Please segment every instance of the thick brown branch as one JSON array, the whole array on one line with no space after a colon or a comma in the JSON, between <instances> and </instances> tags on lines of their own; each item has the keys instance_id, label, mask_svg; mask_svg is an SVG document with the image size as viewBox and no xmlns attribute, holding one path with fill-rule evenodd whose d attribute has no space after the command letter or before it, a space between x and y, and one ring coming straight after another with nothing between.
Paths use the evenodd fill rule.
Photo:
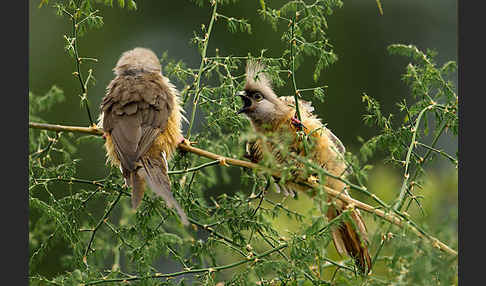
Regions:
<instances>
[{"instance_id":1,"label":"thick brown branch","mask_svg":"<svg viewBox=\"0 0 486 286\"><path fill-rule=\"evenodd\" d=\"M324 186L323 189L329 195L342 201L348 205L376 215L385 220L400 227L406 227L420 237L431 241L432 245L437 248L452 255L457 255L457 252L434 237L420 230L408 221L405 220L396 215L390 209L390 212L386 212L347 196L343 196L341 192L336 191L330 188ZM182 143L177 147L180 149L201 156L222 162L230 165L266 171L274 176L279 177L280 173L260 165L246 161L230 158L216 154ZM91 127L84 127L66 126L47 124L29 122L29 127L32 128L42 129L61 132L61 131L76 132L101 136L103 133L102 129ZM302 180L300 180L296 186L300 185L302 189L309 188L314 188L321 187L316 183L312 183Z\"/></svg>"}]
</instances>

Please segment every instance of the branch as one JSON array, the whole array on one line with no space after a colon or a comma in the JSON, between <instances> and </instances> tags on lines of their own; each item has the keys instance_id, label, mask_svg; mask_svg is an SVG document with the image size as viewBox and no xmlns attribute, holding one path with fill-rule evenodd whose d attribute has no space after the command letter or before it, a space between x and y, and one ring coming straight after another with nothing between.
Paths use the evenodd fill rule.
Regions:
<instances>
[{"instance_id":1,"label":"branch","mask_svg":"<svg viewBox=\"0 0 486 286\"><path fill-rule=\"evenodd\" d=\"M33 122L29 122L29 128L39 129L60 132L64 131L69 132L74 132L88 134L101 136L104 134L103 130L94 126L92 127L87 127L67 126L51 124L37 123Z\"/></svg>"},{"instance_id":2,"label":"branch","mask_svg":"<svg viewBox=\"0 0 486 286\"><path fill-rule=\"evenodd\" d=\"M406 157L405 165L404 178L398 198L396 204L394 205L394 209L400 211L402 207L405 200L408 188L407 189L408 184L408 180L410 176L409 171L410 158L412 151L416 145L416 136L419 129L420 122L422 118L426 111L431 110L435 105L435 103L424 108L419 114L416 120L415 124L413 128L413 133L411 141Z\"/></svg>"},{"instance_id":3,"label":"branch","mask_svg":"<svg viewBox=\"0 0 486 286\"><path fill-rule=\"evenodd\" d=\"M84 254L83 261L84 262L86 266L88 266L87 259L88 254L91 249L91 246L94 240L96 233L103 223L107 220L109 215L113 209L114 207L119 201L123 193L121 192L120 191L117 197L111 204L101 220L98 223L94 229L92 229L92 233L91 237Z\"/></svg>"},{"instance_id":4,"label":"branch","mask_svg":"<svg viewBox=\"0 0 486 286\"><path fill-rule=\"evenodd\" d=\"M85 82L83 79L80 66L81 64L81 59L78 52L78 46L77 42L78 40L78 36L77 31L80 24L82 22L98 12L98 9L89 15L84 19L78 23L76 17L77 19L76 13L71 14L62 7L62 11L69 16L72 22L72 44L69 45L72 50L75 58L76 69L78 70L73 75L77 76L80 83L82 94L81 99L85 106L89 119L90 125L94 125L94 122L92 118L89 106L89 102L87 98L87 84L91 76L92 71L90 70L88 77Z\"/></svg>"},{"instance_id":5,"label":"branch","mask_svg":"<svg viewBox=\"0 0 486 286\"><path fill-rule=\"evenodd\" d=\"M315 188L322 187L327 194L342 201L350 207L354 207L375 215L391 223L403 228L406 227L421 238L429 240L433 246L443 251L452 255L457 256L457 252L434 237L426 233L415 225L411 220L407 220L396 215L376 208L354 199L330 188L325 186L320 186L316 183L312 183L304 180L300 180L295 182L297 186L302 188ZM209 152L205 150L194 147L181 143L178 148L185 151L214 160L223 161L229 165L243 167L265 171L273 176L280 177L280 172L267 168L263 166L246 161L230 158ZM47 124L29 122L29 128L43 129L60 132L64 131L71 132L77 132L99 136L103 135L103 130L95 127L84 127L66 126Z\"/></svg>"},{"instance_id":6,"label":"branch","mask_svg":"<svg viewBox=\"0 0 486 286\"><path fill-rule=\"evenodd\" d=\"M190 140L191 132L193 125L198 102L201 90L200 87L200 80L202 76L204 66L207 61L206 55L207 49L209 42L209 37L210 37L214 21L216 20L218 3L219 2L215 1L211 3L214 5L207 33L205 35L204 41L204 45L201 54L201 61L199 71L197 75L195 87L195 93L193 103L193 107L189 126L187 134L187 140Z\"/></svg>"},{"instance_id":7,"label":"branch","mask_svg":"<svg viewBox=\"0 0 486 286\"><path fill-rule=\"evenodd\" d=\"M137 276L133 276L125 278L105 279L87 282L83 285L92 285L105 283L124 282L135 281L147 279L152 278L170 278L186 274L205 273L211 273L216 272L227 269L233 268L237 266L251 262L257 263L263 258L275 252L279 251L284 248L288 247L288 243L284 243L263 253L252 258L249 258L242 260L229 264L221 266L207 268L197 269L191 269L183 271L172 273L167 274L157 273L153 275L143 277Z\"/></svg>"}]
</instances>

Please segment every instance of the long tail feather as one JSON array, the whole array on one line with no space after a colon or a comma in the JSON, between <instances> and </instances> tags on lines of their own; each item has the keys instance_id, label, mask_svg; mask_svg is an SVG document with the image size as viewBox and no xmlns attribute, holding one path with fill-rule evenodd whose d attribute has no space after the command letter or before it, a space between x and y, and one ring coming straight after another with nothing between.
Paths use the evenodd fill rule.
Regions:
<instances>
[{"instance_id":1,"label":"long tail feather","mask_svg":"<svg viewBox=\"0 0 486 286\"><path fill-rule=\"evenodd\" d=\"M361 273L366 274L370 272L372 264L367 245L367 237L366 228L361 216L357 210L353 210L350 214L350 217L354 222L347 221L343 221L339 226L332 229L332 238L337 251L341 255L348 255L353 258ZM327 213L327 216L330 221L341 213L341 211L335 209L334 207L330 206ZM358 231L353 227L353 223L357 227Z\"/></svg>"},{"instance_id":2,"label":"long tail feather","mask_svg":"<svg viewBox=\"0 0 486 286\"><path fill-rule=\"evenodd\" d=\"M135 209L139 206L143 197L144 192L145 188L145 182L142 176L140 176L139 172L131 172L130 175L129 184L132 188L132 197L131 195L132 208Z\"/></svg>"},{"instance_id":3,"label":"long tail feather","mask_svg":"<svg viewBox=\"0 0 486 286\"><path fill-rule=\"evenodd\" d=\"M145 173L145 177L152 191L164 199L168 207L175 208L181 220L184 225L188 225L189 223L187 216L179 204L174 198L170 189L170 181L167 172L167 165L163 162L156 162L147 157L143 157L141 160Z\"/></svg>"}]
</instances>

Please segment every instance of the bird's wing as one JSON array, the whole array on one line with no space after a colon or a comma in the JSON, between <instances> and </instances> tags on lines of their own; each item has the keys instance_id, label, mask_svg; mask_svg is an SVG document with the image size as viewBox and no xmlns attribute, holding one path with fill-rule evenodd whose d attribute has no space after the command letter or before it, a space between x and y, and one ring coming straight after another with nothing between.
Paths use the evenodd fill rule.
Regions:
<instances>
[{"instance_id":1,"label":"bird's wing","mask_svg":"<svg viewBox=\"0 0 486 286\"><path fill-rule=\"evenodd\" d=\"M150 147L157 136L167 127L168 119L173 108L171 94L164 85L160 74L152 73L143 73L136 75L127 75L119 76L112 81L107 89L107 94L102 103L101 107L104 114L103 119L103 129L110 134L114 143L116 153L121 163L123 168L133 171L136 163L140 158Z\"/></svg>"},{"instance_id":2,"label":"bird's wing","mask_svg":"<svg viewBox=\"0 0 486 286\"><path fill-rule=\"evenodd\" d=\"M332 133L330 129L325 128L326 131L328 135L328 137L331 141L336 149L336 151L342 155L344 155L346 151L344 146L343 144L337 136Z\"/></svg>"}]
</instances>

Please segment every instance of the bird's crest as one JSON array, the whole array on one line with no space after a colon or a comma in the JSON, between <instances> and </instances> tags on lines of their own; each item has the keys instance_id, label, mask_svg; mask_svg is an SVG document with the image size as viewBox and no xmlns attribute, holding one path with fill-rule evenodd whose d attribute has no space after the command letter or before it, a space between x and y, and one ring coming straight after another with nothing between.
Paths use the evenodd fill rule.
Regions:
<instances>
[{"instance_id":1,"label":"bird's crest","mask_svg":"<svg viewBox=\"0 0 486 286\"><path fill-rule=\"evenodd\" d=\"M268 75L265 71L265 65L259 61L253 60L248 62L246 68L246 83L244 88L245 90L258 91L265 95L269 100L278 98L277 97L272 88L272 83Z\"/></svg>"},{"instance_id":2,"label":"bird's crest","mask_svg":"<svg viewBox=\"0 0 486 286\"><path fill-rule=\"evenodd\" d=\"M246 72L246 79L247 85L256 86L261 86L272 87L271 82L267 75L264 71L265 67L265 65L258 61L250 61L247 63Z\"/></svg>"}]
</instances>

